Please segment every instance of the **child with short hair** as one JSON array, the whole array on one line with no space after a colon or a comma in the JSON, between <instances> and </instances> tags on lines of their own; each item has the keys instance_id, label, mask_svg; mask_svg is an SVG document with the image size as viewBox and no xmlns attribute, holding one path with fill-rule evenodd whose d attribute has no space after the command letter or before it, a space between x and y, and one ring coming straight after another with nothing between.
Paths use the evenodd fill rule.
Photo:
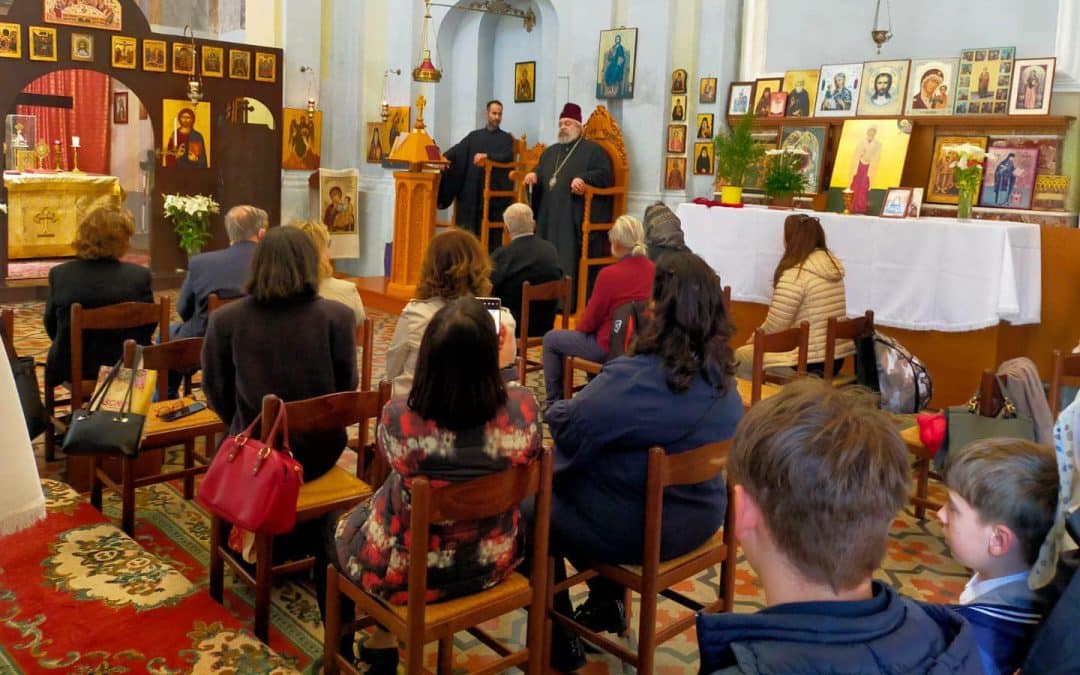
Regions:
<instances>
[{"instance_id":1,"label":"child with short hair","mask_svg":"<svg viewBox=\"0 0 1080 675\"><path fill-rule=\"evenodd\" d=\"M946 463L944 479L948 489L948 502L937 513L953 558L975 572L959 598L958 610L972 625L986 673L1013 673L1020 665L1046 609L1044 599L1028 586L1029 573L1054 522L1058 498L1058 466L1053 448L1018 439L998 438L977 441L950 453Z\"/></svg>"},{"instance_id":2,"label":"child with short hair","mask_svg":"<svg viewBox=\"0 0 1080 675\"><path fill-rule=\"evenodd\" d=\"M755 614L699 614L698 631L702 673L833 673L838 672L983 673L970 626L950 609L909 600L871 576L884 558L890 525L907 498L908 452L895 428L864 389L833 387L814 378L788 383L779 393L754 405L738 424L728 462L734 503L734 528L745 556L762 581L768 607Z\"/></svg>"}]
</instances>

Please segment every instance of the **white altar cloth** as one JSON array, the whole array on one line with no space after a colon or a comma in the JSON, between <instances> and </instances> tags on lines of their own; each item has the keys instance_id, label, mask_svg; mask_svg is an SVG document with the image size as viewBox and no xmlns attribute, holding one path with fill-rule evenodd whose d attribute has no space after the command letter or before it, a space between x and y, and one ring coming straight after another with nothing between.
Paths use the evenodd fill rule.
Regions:
<instances>
[{"instance_id":1,"label":"white altar cloth","mask_svg":"<svg viewBox=\"0 0 1080 675\"><path fill-rule=\"evenodd\" d=\"M872 308L876 324L913 330L968 331L995 326L1002 321L1018 324L1039 324L1041 307L1041 262L1039 225L996 221L960 221L944 218L894 219L870 216L815 212L825 231L828 245L846 268L847 315L857 316ZM739 209L683 203L677 208L688 246L707 261L720 275L723 284L731 286L733 300L769 304L772 292L772 275L783 249L783 220L794 212L753 206Z\"/></svg>"}]
</instances>

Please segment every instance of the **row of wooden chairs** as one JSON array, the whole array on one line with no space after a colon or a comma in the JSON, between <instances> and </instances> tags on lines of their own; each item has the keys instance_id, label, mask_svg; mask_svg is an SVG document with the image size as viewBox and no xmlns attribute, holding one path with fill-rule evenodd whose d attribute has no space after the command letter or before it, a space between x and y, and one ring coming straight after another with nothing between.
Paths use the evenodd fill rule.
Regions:
<instances>
[{"instance_id":1,"label":"row of wooden chairs","mask_svg":"<svg viewBox=\"0 0 1080 675\"><path fill-rule=\"evenodd\" d=\"M357 672L350 660L337 653L341 637L376 622L392 632L405 645L407 674L423 673L423 645L438 642L437 673L452 672L453 635L466 630L500 657L476 672L495 674L516 666L530 673L549 672L550 626L554 621L638 668L638 672L652 672L656 647L693 625L695 611L732 611L737 547L732 528L726 526L697 550L673 560L660 562L660 544L664 488L697 483L719 476L725 468L729 442L711 444L670 457L658 446L649 452L642 566L597 564L583 565L571 579L554 584L554 561L548 558L552 465L551 449L545 448L538 462L435 491L426 478L418 477L412 483L412 522L410 526L408 600L406 606L393 605L362 590L330 565L328 573L323 665L326 673ZM536 497L536 514L529 534L534 549L529 577L516 572L492 589L435 605L426 604L426 576L431 524L449 520L476 520L509 510L528 497ZM642 595L636 653L593 632L553 609L553 595L600 574ZM519 608L528 610L526 647L514 652L478 626ZM673 587L719 565L716 600L702 603L676 591ZM692 612L660 628L656 625L658 597L671 598ZM340 623L341 595L355 602L361 618L346 627ZM733 522L733 501L729 499L725 523Z\"/></svg>"}]
</instances>

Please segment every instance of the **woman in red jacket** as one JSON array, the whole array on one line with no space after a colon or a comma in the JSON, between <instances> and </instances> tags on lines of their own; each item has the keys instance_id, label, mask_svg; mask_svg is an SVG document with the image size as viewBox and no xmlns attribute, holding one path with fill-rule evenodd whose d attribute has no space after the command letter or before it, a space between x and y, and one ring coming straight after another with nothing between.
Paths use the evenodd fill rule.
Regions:
<instances>
[{"instance_id":1,"label":"woman in red jacket","mask_svg":"<svg viewBox=\"0 0 1080 675\"><path fill-rule=\"evenodd\" d=\"M616 220L609 233L612 255L619 259L616 263L601 270L597 278L585 310L575 330L552 330L543 337L543 364L547 406L562 398L563 382L563 356L575 356L598 362L606 360L609 350L613 316L619 307L629 302L646 300L650 296L655 269L653 262L647 256L643 225L637 218L624 214Z\"/></svg>"}]
</instances>

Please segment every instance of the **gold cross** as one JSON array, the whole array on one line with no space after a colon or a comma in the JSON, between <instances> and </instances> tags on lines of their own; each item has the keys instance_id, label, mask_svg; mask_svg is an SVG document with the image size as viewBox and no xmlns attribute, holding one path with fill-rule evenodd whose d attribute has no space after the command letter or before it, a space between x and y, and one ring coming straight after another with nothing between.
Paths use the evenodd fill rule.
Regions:
<instances>
[{"instance_id":1,"label":"gold cross","mask_svg":"<svg viewBox=\"0 0 1080 675\"><path fill-rule=\"evenodd\" d=\"M417 110L417 119L414 128L420 130L424 129L425 125L423 121L423 111L426 106L427 102L424 96L420 95L416 100L415 103Z\"/></svg>"},{"instance_id":2,"label":"gold cross","mask_svg":"<svg viewBox=\"0 0 1080 675\"><path fill-rule=\"evenodd\" d=\"M56 235L49 231L50 225L54 224L57 219L55 214L50 209L46 207L33 217L34 222L40 226L41 232L36 236L41 237L53 237Z\"/></svg>"}]
</instances>

